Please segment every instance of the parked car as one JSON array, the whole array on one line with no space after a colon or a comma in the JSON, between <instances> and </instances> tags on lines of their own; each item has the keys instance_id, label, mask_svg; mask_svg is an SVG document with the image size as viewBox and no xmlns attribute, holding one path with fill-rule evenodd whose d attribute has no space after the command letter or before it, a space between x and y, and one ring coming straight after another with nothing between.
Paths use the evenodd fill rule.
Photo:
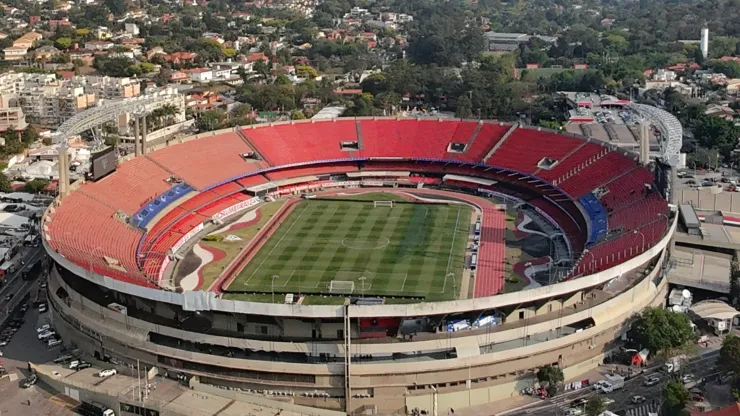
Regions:
<instances>
[{"instance_id":1,"label":"parked car","mask_svg":"<svg viewBox=\"0 0 740 416\"><path fill-rule=\"evenodd\" d=\"M58 346L62 344L62 341L59 339L52 339L48 341L47 346L48 348L52 348Z\"/></svg>"},{"instance_id":2,"label":"parked car","mask_svg":"<svg viewBox=\"0 0 740 416\"><path fill-rule=\"evenodd\" d=\"M636 395L634 396L632 396L631 401L633 404L640 404L646 401L646 399L644 396Z\"/></svg>"},{"instance_id":3,"label":"parked car","mask_svg":"<svg viewBox=\"0 0 740 416\"><path fill-rule=\"evenodd\" d=\"M40 327L36 329L37 333L41 333L50 329L50 325L46 324L45 324Z\"/></svg>"},{"instance_id":4,"label":"parked car","mask_svg":"<svg viewBox=\"0 0 740 416\"><path fill-rule=\"evenodd\" d=\"M69 369L77 369L80 364L80 361L78 360L72 360L69 365Z\"/></svg>"},{"instance_id":5,"label":"parked car","mask_svg":"<svg viewBox=\"0 0 740 416\"><path fill-rule=\"evenodd\" d=\"M39 313L45 313L47 310L47 304L45 303L41 303L39 306Z\"/></svg>"},{"instance_id":6,"label":"parked car","mask_svg":"<svg viewBox=\"0 0 740 416\"><path fill-rule=\"evenodd\" d=\"M77 367L77 369L78 371L84 369L92 367L92 364L85 362L81 362Z\"/></svg>"},{"instance_id":7,"label":"parked car","mask_svg":"<svg viewBox=\"0 0 740 416\"><path fill-rule=\"evenodd\" d=\"M693 374L689 373L683 375L682 380L683 384L688 384L694 381L694 377Z\"/></svg>"},{"instance_id":8,"label":"parked car","mask_svg":"<svg viewBox=\"0 0 740 416\"><path fill-rule=\"evenodd\" d=\"M114 369L106 369L102 370L98 373L99 377L108 377L117 374L117 371Z\"/></svg>"},{"instance_id":9,"label":"parked car","mask_svg":"<svg viewBox=\"0 0 740 416\"><path fill-rule=\"evenodd\" d=\"M652 375L647 378L646 379L644 383L645 386L652 386L658 384L660 381L660 377L656 375Z\"/></svg>"}]
</instances>

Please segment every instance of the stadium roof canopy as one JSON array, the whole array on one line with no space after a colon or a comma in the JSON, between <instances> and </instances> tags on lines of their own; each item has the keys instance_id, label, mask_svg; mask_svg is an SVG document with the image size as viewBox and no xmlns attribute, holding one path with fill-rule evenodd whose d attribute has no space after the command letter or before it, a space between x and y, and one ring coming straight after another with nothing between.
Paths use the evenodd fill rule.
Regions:
<instances>
[{"instance_id":1,"label":"stadium roof canopy","mask_svg":"<svg viewBox=\"0 0 740 416\"><path fill-rule=\"evenodd\" d=\"M695 304L690 308L691 312L704 319L731 320L736 316L740 315L740 312L724 302L716 300L705 300Z\"/></svg>"}]
</instances>

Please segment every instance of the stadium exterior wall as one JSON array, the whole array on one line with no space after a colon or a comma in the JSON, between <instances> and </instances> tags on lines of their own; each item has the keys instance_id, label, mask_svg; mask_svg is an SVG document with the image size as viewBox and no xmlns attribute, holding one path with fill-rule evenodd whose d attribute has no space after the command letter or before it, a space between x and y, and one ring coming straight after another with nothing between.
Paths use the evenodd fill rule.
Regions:
<instances>
[{"instance_id":1,"label":"stadium exterior wall","mask_svg":"<svg viewBox=\"0 0 740 416\"><path fill-rule=\"evenodd\" d=\"M386 363L357 363L352 365L353 391L374 391L373 397L368 399L353 399L353 406L370 405L392 411L401 407L418 407L429 400L429 390L420 393L406 390L411 384L430 384L468 380L458 391L446 391L439 394L440 405L456 408L502 399L516 394L529 379L513 380L506 375L532 371L535 367L557 362L566 369L569 376L574 377L590 369L611 342L624 331L626 322L638 311L647 306L661 304L664 298L667 279L659 277L665 257L665 252L650 273L632 288L597 306L580 311L575 317L556 319L522 328L479 336L456 338L443 341L467 347L502 342L552 328L561 327L590 315L594 321L594 326L561 338L487 354L434 361ZM152 365L162 365L157 356L233 369L274 373L304 374L316 376L316 382L309 388L328 389L336 388L343 375L343 363L307 364L230 358L157 345L147 340L149 332L168 334L179 339L256 349L260 341L210 336L149 323L115 312L83 298L53 273L49 283L49 295L56 327L64 325L60 332L63 337L76 343L81 348L99 347L129 359L139 359ZM404 352L409 349L420 351L440 348L439 341L422 341L398 343L352 345L353 354ZM292 345L292 351L313 352L324 343L270 343L273 347L264 351L277 351ZM497 376L487 385L471 385L469 380ZM330 405L301 398L297 404L325 407ZM63 303L55 294L61 286L70 296ZM290 387L296 383L271 384L268 380L264 388ZM344 344L331 344L338 355ZM219 380L219 375L193 373ZM84 333L98 334L98 338L92 338ZM249 378L243 382L256 382Z\"/></svg>"},{"instance_id":2,"label":"stadium exterior wall","mask_svg":"<svg viewBox=\"0 0 740 416\"><path fill-rule=\"evenodd\" d=\"M455 313L496 308L560 296L604 283L627 272L635 269L657 255L668 246L677 225L678 216L674 214L674 220L665 236L652 247L641 254L625 262L595 274L525 291L508 293L490 297L451 301L402 305L386 305L350 306L350 316L355 318L362 317L410 317L448 313ZM178 305L189 311L218 311L241 314L254 314L279 317L328 318L328 317L341 318L345 315L342 306L269 304L227 300L217 298L214 292L190 291L178 293L144 287L124 282L89 271L67 260L51 248L44 238L44 247L52 259L71 272L92 282L113 290L150 300Z\"/></svg>"}]
</instances>

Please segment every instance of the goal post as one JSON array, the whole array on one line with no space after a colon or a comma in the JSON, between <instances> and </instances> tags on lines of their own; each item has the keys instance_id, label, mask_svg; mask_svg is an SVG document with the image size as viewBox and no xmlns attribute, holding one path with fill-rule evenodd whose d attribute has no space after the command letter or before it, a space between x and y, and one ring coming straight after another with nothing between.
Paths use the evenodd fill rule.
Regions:
<instances>
[{"instance_id":1,"label":"goal post","mask_svg":"<svg viewBox=\"0 0 740 416\"><path fill-rule=\"evenodd\" d=\"M388 207L392 208L394 205L394 201L374 201L374 208L381 207Z\"/></svg>"},{"instance_id":2,"label":"goal post","mask_svg":"<svg viewBox=\"0 0 740 416\"><path fill-rule=\"evenodd\" d=\"M333 280L329 282L329 292L334 293L349 294L354 293L355 285L354 281Z\"/></svg>"}]
</instances>

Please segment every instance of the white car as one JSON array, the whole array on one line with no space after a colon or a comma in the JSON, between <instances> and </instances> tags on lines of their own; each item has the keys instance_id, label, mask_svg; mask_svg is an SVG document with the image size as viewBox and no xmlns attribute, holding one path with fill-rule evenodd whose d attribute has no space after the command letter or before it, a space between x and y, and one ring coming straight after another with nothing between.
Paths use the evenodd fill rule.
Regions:
<instances>
[{"instance_id":1,"label":"white car","mask_svg":"<svg viewBox=\"0 0 740 416\"><path fill-rule=\"evenodd\" d=\"M41 340L45 340L56 334L54 331L47 331L39 334L38 335L38 339Z\"/></svg>"},{"instance_id":2,"label":"white car","mask_svg":"<svg viewBox=\"0 0 740 416\"><path fill-rule=\"evenodd\" d=\"M658 384L660 381L660 377L656 376L657 375L652 375L645 380L644 385L647 386L652 386Z\"/></svg>"},{"instance_id":3,"label":"white car","mask_svg":"<svg viewBox=\"0 0 740 416\"><path fill-rule=\"evenodd\" d=\"M69 365L69 369L76 369L79 365L80 364L79 360L72 360Z\"/></svg>"},{"instance_id":4,"label":"white car","mask_svg":"<svg viewBox=\"0 0 740 416\"><path fill-rule=\"evenodd\" d=\"M4 356L3 355L3 353L1 350L0 352L0 357Z\"/></svg>"},{"instance_id":5,"label":"white car","mask_svg":"<svg viewBox=\"0 0 740 416\"><path fill-rule=\"evenodd\" d=\"M694 377L693 374L689 373L686 373L682 378L683 385L684 384L688 384L694 381Z\"/></svg>"},{"instance_id":6,"label":"white car","mask_svg":"<svg viewBox=\"0 0 740 416\"><path fill-rule=\"evenodd\" d=\"M45 324L40 327L36 329L37 333L41 333L46 331L50 329L50 325L49 324Z\"/></svg>"},{"instance_id":7,"label":"white car","mask_svg":"<svg viewBox=\"0 0 740 416\"><path fill-rule=\"evenodd\" d=\"M111 376L117 374L117 371L114 369L104 369L106 370L101 370L98 375L100 376L98 377L106 377Z\"/></svg>"},{"instance_id":8,"label":"white car","mask_svg":"<svg viewBox=\"0 0 740 416\"><path fill-rule=\"evenodd\" d=\"M39 309L39 313L45 313L47 310L47 305L44 303L40 305L38 311Z\"/></svg>"},{"instance_id":9,"label":"white car","mask_svg":"<svg viewBox=\"0 0 740 416\"><path fill-rule=\"evenodd\" d=\"M634 395L636 396L632 396L631 401L634 404L640 404L646 401L646 399L644 396Z\"/></svg>"},{"instance_id":10,"label":"white car","mask_svg":"<svg viewBox=\"0 0 740 416\"><path fill-rule=\"evenodd\" d=\"M49 339L47 346L48 348L52 348L58 346L62 344L62 341L58 339L51 339L50 341Z\"/></svg>"}]
</instances>

